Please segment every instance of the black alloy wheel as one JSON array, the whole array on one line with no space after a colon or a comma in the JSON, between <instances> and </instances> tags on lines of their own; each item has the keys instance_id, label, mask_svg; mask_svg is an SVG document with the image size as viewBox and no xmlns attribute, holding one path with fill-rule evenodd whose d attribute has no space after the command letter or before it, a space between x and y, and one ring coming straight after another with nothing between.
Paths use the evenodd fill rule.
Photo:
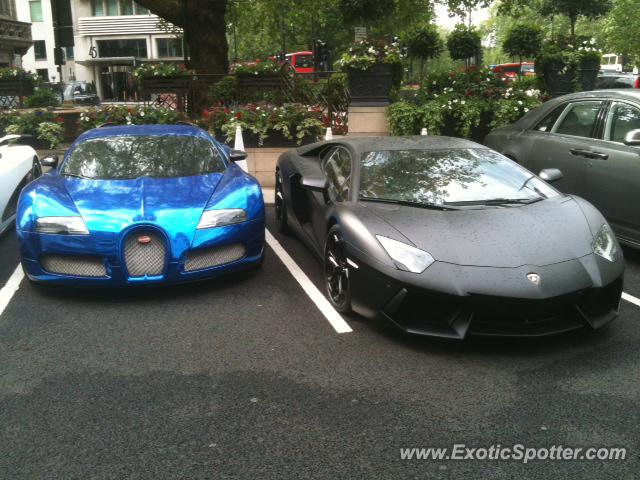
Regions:
<instances>
[{"instance_id":1,"label":"black alloy wheel","mask_svg":"<svg viewBox=\"0 0 640 480\"><path fill-rule=\"evenodd\" d=\"M345 244L339 225L334 225L329 231L326 239L324 261L326 289L329 299L335 308L341 313L349 313L351 310L351 297L349 269L345 248Z\"/></svg>"}]
</instances>

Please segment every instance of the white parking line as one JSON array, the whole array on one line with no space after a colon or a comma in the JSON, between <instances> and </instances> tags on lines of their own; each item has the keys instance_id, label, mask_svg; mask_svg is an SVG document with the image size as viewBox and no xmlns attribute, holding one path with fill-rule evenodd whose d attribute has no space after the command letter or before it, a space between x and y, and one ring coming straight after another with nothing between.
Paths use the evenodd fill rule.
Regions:
<instances>
[{"instance_id":1,"label":"white parking line","mask_svg":"<svg viewBox=\"0 0 640 480\"><path fill-rule=\"evenodd\" d=\"M639 299L628 294L623 292L622 295L622 299L626 300L626 301L631 303L635 305L640 307L640 299Z\"/></svg>"},{"instance_id":2,"label":"white parking line","mask_svg":"<svg viewBox=\"0 0 640 480\"><path fill-rule=\"evenodd\" d=\"M0 316L2 314L12 298L15 293L19 288L20 284L24 277L24 273L20 264L16 269L5 285L0 291Z\"/></svg>"},{"instance_id":3,"label":"white parking line","mask_svg":"<svg viewBox=\"0 0 640 480\"><path fill-rule=\"evenodd\" d=\"M346 333L353 332L351 328L337 311L333 307L325 297L316 287L271 233L267 229L266 234L266 241L305 292L333 327L337 333Z\"/></svg>"}]
</instances>

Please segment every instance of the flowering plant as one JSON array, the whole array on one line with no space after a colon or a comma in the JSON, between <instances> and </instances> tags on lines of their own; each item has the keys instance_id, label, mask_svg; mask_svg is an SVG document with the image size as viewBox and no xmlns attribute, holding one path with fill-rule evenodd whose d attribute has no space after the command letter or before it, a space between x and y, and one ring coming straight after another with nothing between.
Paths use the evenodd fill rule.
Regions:
<instances>
[{"instance_id":1,"label":"flowering plant","mask_svg":"<svg viewBox=\"0 0 640 480\"><path fill-rule=\"evenodd\" d=\"M278 131L287 139L294 140L300 145L306 137L321 135L323 126L321 109L293 103L280 106L265 104L249 104L235 108L215 107L203 113L203 122L214 133L221 132L229 143L234 141L236 126L241 126L243 130L249 131L258 136L258 142L262 145L271 132Z\"/></svg>"},{"instance_id":2,"label":"flowering plant","mask_svg":"<svg viewBox=\"0 0 640 480\"><path fill-rule=\"evenodd\" d=\"M347 52L342 55L337 63L343 68L352 68L360 70L366 70L377 63L400 64L405 55L401 50L399 41L395 39L392 43L387 43L383 40L378 40L366 39L358 42L351 46Z\"/></svg>"},{"instance_id":3,"label":"flowering plant","mask_svg":"<svg viewBox=\"0 0 640 480\"><path fill-rule=\"evenodd\" d=\"M239 75L249 75L272 74L278 73L282 67L279 62L273 59L261 60L259 59L254 62L248 62L236 65L234 69L234 72Z\"/></svg>"},{"instance_id":4,"label":"flowering plant","mask_svg":"<svg viewBox=\"0 0 640 480\"><path fill-rule=\"evenodd\" d=\"M133 71L133 75L136 79L155 78L165 78L186 77L196 74L193 70L186 69L185 65L172 63L143 63Z\"/></svg>"},{"instance_id":5,"label":"flowering plant","mask_svg":"<svg viewBox=\"0 0 640 480\"><path fill-rule=\"evenodd\" d=\"M85 131L94 128L106 123L112 123L118 125L164 124L172 124L185 120L184 115L177 111L165 108L146 106L141 107L121 106L109 106L105 107L93 108L80 114L80 130Z\"/></svg>"},{"instance_id":6,"label":"flowering plant","mask_svg":"<svg viewBox=\"0 0 640 480\"><path fill-rule=\"evenodd\" d=\"M0 80L22 80L28 83L34 84L38 83L40 79L37 74L27 71L21 68L13 67L0 67Z\"/></svg>"}]
</instances>

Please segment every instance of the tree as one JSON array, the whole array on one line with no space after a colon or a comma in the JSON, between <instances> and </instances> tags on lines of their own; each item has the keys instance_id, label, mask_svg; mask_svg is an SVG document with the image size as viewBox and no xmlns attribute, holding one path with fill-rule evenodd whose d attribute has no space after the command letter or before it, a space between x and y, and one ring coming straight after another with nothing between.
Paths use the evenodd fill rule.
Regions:
<instances>
[{"instance_id":1,"label":"tree","mask_svg":"<svg viewBox=\"0 0 640 480\"><path fill-rule=\"evenodd\" d=\"M538 26L523 24L516 24L507 33L502 45L504 51L512 57L518 57L521 64L524 57L534 57L540 51L542 44L542 31Z\"/></svg>"},{"instance_id":2,"label":"tree","mask_svg":"<svg viewBox=\"0 0 640 480\"><path fill-rule=\"evenodd\" d=\"M190 58L187 66L194 69L200 73L226 73L229 67L225 17L227 9L227 0L136 0L138 4L149 9L153 13L184 30L184 36Z\"/></svg>"},{"instance_id":3,"label":"tree","mask_svg":"<svg viewBox=\"0 0 640 480\"><path fill-rule=\"evenodd\" d=\"M468 66L469 66L471 58L475 58L477 62L481 55L481 37L474 27L467 27L463 24L458 24L448 37L447 41L447 45L450 55L453 60L465 60Z\"/></svg>"},{"instance_id":4,"label":"tree","mask_svg":"<svg viewBox=\"0 0 640 480\"><path fill-rule=\"evenodd\" d=\"M340 9L343 13L344 23L352 26L365 25L387 16L393 16L396 9L396 5L394 0L340 0Z\"/></svg>"},{"instance_id":5,"label":"tree","mask_svg":"<svg viewBox=\"0 0 640 480\"><path fill-rule=\"evenodd\" d=\"M444 44L437 28L434 24L426 24L414 28L408 31L403 37L403 43L406 49L409 57L420 59L420 79L422 82L424 75L424 65L425 61L439 56L444 49Z\"/></svg>"},{"instance_id":6,"label":"tree","mask_svg":"<svg viewBox=\"0 0 640 480\"><path fill-rule=\"evenodd\" d=\"M571 36L575 38L575 29L578 18L583 17L590 19L594 19L602 16L611 10L613 5L611 0L506 0L502 0L501 11L504 12L514 13L526 6L532 6L543 16L548 17L558 14L566 16L570 22L570 28Z\"/></svg>"},{"instance_id":7,"label":"tree","mask_svg":"<svg viewBox=\"0 0 640 480\"><path fill-rule=\"evenodd\" d=\"M605 20L604 29L604 38L606 38L606 45L610 52L615 53L626 54L633 55L636 65L640 64L640 2L637 0L616 0L614 7Z\"/></svg>"}]
</instances>

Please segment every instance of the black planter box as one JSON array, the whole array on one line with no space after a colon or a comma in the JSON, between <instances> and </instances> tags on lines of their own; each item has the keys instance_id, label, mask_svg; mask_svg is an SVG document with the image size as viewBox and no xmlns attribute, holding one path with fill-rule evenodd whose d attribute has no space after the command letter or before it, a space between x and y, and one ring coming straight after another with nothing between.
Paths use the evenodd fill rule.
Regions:
<instances>
[{"instance_id":1,"label":"black planter box","mask_svg":"<svg viewBox=\"0 0 640 480\"><path fill-rule=\"evenodd\" d=\"M346 68L351 99L351 105L358 106L385 106L389 104L389 99L393 84L393 66L389 64L378 63L366 70L362 70L351 68Z\"/></svg>"},{"instance_id":2,"label":"black planter box","mask_svg":"<svg viewBox=\"0 0 640 480\"><path fill-rule=\"evenodd\" d=\"M267 137L261 146L259 143L259 136L250 131L243 131L243 140L245 148L257 148L261 147L266 148L295 148L302 145L313 143L317 141L316 137L312 135L307 135L299 146L296 140L295 135L293 140L286 138L281 131L269 131ZM216 140L221 143L226 143L226 139L221 131L216 131L215 136ZM229 144L233 147L233 141Z\"/></svg>"},{"instance_id":3,"label":"black planter box","mask_svg":"<svg viewBox=\"0 0 640 480\"><path fill-rule=\"evenodd\" d=\"M582 91L589 91L594 90L597 78L600 68L600 62L597 58L592 60L582 61L578 73L578 82Z\"/></svg>"},{"instance_id":4,"label":"black planter box","mask_svg":"<svg viewBox=\"0 0 640 480\"><path fill-rule=\"evenodd\" d=\"M575 92L575 87L573 81L573 72L562 73L562 71L565 67L565 63L561 61L557 61L549 64L544 75L544 80L549 94L553 97L559 96Z\"/></svg>"}]
</instances>

